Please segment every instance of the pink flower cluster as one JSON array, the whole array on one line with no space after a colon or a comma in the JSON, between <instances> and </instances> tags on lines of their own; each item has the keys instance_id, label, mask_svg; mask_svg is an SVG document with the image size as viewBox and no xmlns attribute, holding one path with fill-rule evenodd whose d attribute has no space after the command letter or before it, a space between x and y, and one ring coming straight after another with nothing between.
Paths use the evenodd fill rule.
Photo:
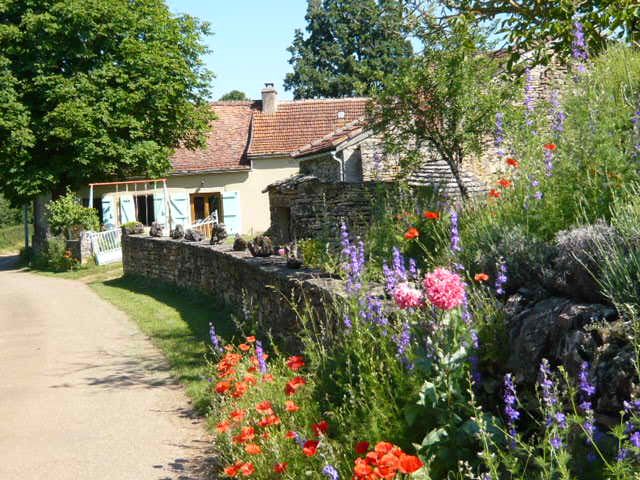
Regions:
<instances>
[{"instance_id":1,"label":"pink flower cluster","mask_svg":"<svg viewBox=\"0 0 640 480\"><path fill-rule=\"evenodd\" d=\"M465 284L460 276L443 268L436 268L433 272L426 275L423 283L427 298L435 306L443 310L450 310L459 306L463 303L465 295Z\"/></svg>"},{"instance_id":2,"label":"pink flower cluster","mask_svg":"<svg viewBox=\"0 0 640 480\"><path fill-rule=\"evenodd\" d=\"M412 287L408 282L404 282L397 285L397 286L393 292L394 299L396 303L401 309L418 308L423 306L423 294L419 289Z\"/></svg>"}]
</instances>

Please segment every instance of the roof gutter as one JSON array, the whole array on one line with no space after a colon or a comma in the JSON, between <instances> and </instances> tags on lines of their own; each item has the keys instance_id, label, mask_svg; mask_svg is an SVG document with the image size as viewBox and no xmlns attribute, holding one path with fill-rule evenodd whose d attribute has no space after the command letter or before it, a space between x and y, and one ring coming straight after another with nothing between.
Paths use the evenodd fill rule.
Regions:
<instances>
[{"instance_id":1,"label":"roof gutter","mask_svg":"<svg viewBox=\"0 0 640 480\"><path fill-rule=\"evenodd\" d=\"M221 169L206 170L188 171L174 171L169 174L171 176L191 176L205 174L229 173L250 172L251 168L248 166L245 168Z\"/></svg>"}]
</instances>

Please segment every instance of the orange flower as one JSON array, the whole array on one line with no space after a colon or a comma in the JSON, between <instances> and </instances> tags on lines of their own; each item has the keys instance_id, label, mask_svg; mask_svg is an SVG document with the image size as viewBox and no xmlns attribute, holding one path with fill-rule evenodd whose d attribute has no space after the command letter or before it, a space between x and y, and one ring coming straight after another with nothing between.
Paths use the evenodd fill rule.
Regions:
<instances>
[{"instance_id":1,"label":"orange flower","mask_svg":"<svg viewBox=\"0 0 640 480\"><path fill-rule=\"evenodd\" d=\"M220 422L216 427L216 431L219 433L224 433L230 430L231 426L231 422L227 420Z\"/></svg>"},{"instance_id":2,"label":"orange flower","mask_svg":"<svg viewBox=\"0 0 640 480\"><path fill-rule=\"evenodd\" d=\"M375 447L374 449L376 453L380 454L384 454L388 453L393 449L394 445L388 442L379 442Z\"/></svg>"},{"instance_id":3,"label":"orange flower","mask_svg":"<svg viewBox=\"0 0 640 480\"><path fill-rule=\"evenodd\" d=\"M413 227L410 227L404 235L404 238L408 240L412 240L418 238L420 234L417 228Z\"/></svg>"},{"instance_id":4,"label":"orange flower","mask_svg":"<svg viewBox=\"0 0 640 480\"><path fill-rule=\"evenodd\" d=\"M301 369L305 364L304 359L302 356L291 356L287 361L287 366L293 371L297 371Z\"/></svg>"},{"instance_id":5,"label":"orange flower","mask_svg":"<svg viewBox=\"0 0 640 480\"><path fill-rule=\"evenodd\" d=\"M481 283L489 280L489 275L488 275L485 273L479 273L474 276L474 280Z\"/></svg>"},{"instance_id":6,"label":"orange flower","mask_svg":"<svg viewBox=\"0 0 640 480\"><path fill-rule=\"evenodd\" d=\"M230 413L230 419L234 422L239 423L243 421L246 415L246 410L238 409L239 410L235 410Z\"/></svg>"},{"instance_id":7,"label":"orange flower","mask_svg":"<svg viewBox=\"0 0 640 480\"><path fill-rule=\"evenodd\" d=\"M356 478L368 478L373 472L373 468L367 463L365 459L361 458L357 458L355 462L354 471Z\"/></svg>"},{"instance_id":8,"label":"orange flower","mask_svg":"<svg viewBox=\"0 0 640 480\"><path fill-rule=\"evenodd\" d=\"M368 451L369 447L369 442L363 441L356 444L355 449L356 454L360 455L364 454Z\"/></svg>"},{"instance_id":9,"label":"orange flower","mask_svg":"<svg viewBox=\"0 0 640 480\"><path fill-rule=\"evenodd\" d=\"M252 443L250 443L245 446L245 450L248 454L252 455L256 455L262 453L262 449L259 445Z\"/></svg>"},{"instance_id":10,"label":"orange flower","mask_svg":"<svg viewBox=\"0 0 640 480\"><path fill-rule=\"evenodd\" d=\"M417 456L402 454L399 459L399 469L401 473L407 474L411 474L417 471L425 465Z\"/></svg>"},{"instance_id":11,"label":"orange flower","mask_svg":"<svg viewBox=\"0 0 640 480\"><path fill-rule=\"evenodd\" d=\"M293 431L288 431L285 436L286 436L287 439L295 439L296 437L296 433Z\"/></svg>"},{"instance_id":12,"label":"orange flower","mask_svg":"<svg viewBox=\"0 0 640 480\"><path fill-rule=\"evenodd\" d=\"M244 443L248 441L253 440L255 436L255 429L252 427L244 427L241 429L241 433L233 437L233 441L236 443Z\"/></svg>"},{"instance_id":13,"label":"orange flower","mask_svg":"<svg viewBox=\"0 0 640 480\"><path fill-rule=\"evenodd\" d=\"M255 408L258 413L265 415L271 415L274 413L272 403L269 401L264 401L259 403L258 403Z\"/></svg>"},{"instance_id":14,"label":"orange flower","mask_svg":"<svg viewBox=\"0 0 640 480\"><path fill-rule=\"evenodd\" d=\"M268 373L269 374L264 374L263 377L262 376L264 382L271 383L275 380L273 375Z\"/></svg>"},{"instance_id":15,"label":"orange flower","mask_svg":"<svg viewBox=\"0 0 640 480\"><path fill-rule=\"evenodd\" d=\"M496 198L500 198L501 194L500 192L494 189L491 189L489 193L489 197Z\"/></svg>"},{"instance_id":16,"label":"orange flower","mask_svg":"<svg viewBox=\"0 0 640 480\"><path fill-rule=\"evenodd\" d=\"M250 336L246 337L246 342L251 343L255 343L256 339L256 337L254 336Z\"/></svg>"},{"instance_id":17,"label":"orange flower","mask_svg":"<svg viewBox=\"0 0 640 480\"><path fill-rule=\"evenodd\" d=\"M283 473L287 470L288 464L289 463L284 462L283 463L279 463L274 466L274 472L277 473Z\"/></svg>"},{"instance_id":18,"label":"orange flower","mask_svg":"<svg viewBox=\"0 0 640 480\"><path fill-rule=\"evenodd\" d=\"M504 179L499 180L498 183L501 187L506 188L508 188L512 186L512 182L508 180L503 178Z\"/></svg>"},{"instance_id":19,"label":"orange flower","mask_svg":"<svg viewBox=\"0 0 640 480\"><path fill-rule=\"evenodd\" d=\"M246 375L243 380L246 384L251 385L255 385L257 384L257 380L254 376L250 375Z\"/></svg>"},{"instance_id":20,"label":"orange flower","mask_svg":"<svg viewBox=\"0 0 640 480\"><path fill-rule=\"evenodd\" d=\"M294 401L288 400L286 401L285 402L285 408L287 412L296 412L300 410L300 408Z\"/></svg>"},{"instance_id":21,"label":"orange flower","mask_svg":"<svg viewBox=\"0 0 640 480\"><path fill-rule=\"evenodd\" d=\"M221 381L216 385L215 390L218 394L223 394L227 392L231 387L231 382L227 381Z\"/></svg>"},{"instance_id":22,"label":"orange flower","mask_svg":"<svg viewBox=\"0 0 640 480\"><path fill-rule=\"evenodd\" d=\"M236 477L240 469L243 465L245 463L241 462L239 462L231 466L229 466L224 469L224 473L228 476L232 477Z\"/></svg>"},{"instance_id":23,"label":"orange flower","mask_svg":"<svg viewBox=\"0 0 640 480\"><path fill-rule=\"evenodd\" d=\"M261 427L267 427L273 425L278 425L282 422L281 421L279 417L275 415L271 415L269 416L264 418L259 421L258 425Z\"/></svg>"},{"instance_id":24,"label":"orange flower","mask_svg":"<svg viewBox=\"0 0 640 480\"><path fill-rule=\"evenodd\" d=\"M510 166L514 168L518 168L520 167L520 163L516 159L512 158L507 158L506 163Z\"/></svg>"},{"instance_id":25,"label":"orange flower","mask_svg":"<svg viewBox=\"0 0 640 480\"><path fill-rule=\"evenodd\" d=\"M306 456L310 457L316 455L319 443L319 441L315 440L310 440L306 441L303 447L303 452Z\"/></svg>"},{"instance_id":26,"label":"orange flower","mask_svg":"<svg viewBox=\"0 0 640 480\"><path fill-rule=\"evenodd\" d=\"M243 464L240 468L240 473L244 476L248 476L252 475L255 471L255 468L253 464L248 462Z\"/></svg>"},{"instance_id":27,"label":"orange flower","mask_svg":"<svg viewBox=\"0 0 640 480\"><path fill-rule=\"evenodd\" d=\"M329 428L329 425L327 421L324 420L319 422L312 425L312 429L316 437L326 434Z\"/></svg>"},{"instance_id":28,"label":"orange flower","mask_svg":"<svg viewBox=\"0 0 640 480\"><path fill-rule=\"evenodd\" d=\"M381 457L378 461L377 465L379 473L385 478L388 476L395 479L395 474L399 466L399 459L392 453L387 453Z\"/></svg>"},{"instance_id":29,"label":"orange flower","mask_svg":"<svg viewBox=\"0 0 640 480\"><path fill-rule=\"evenodd\" d=\"M306 384L306 380L302 377L299 376L292 379L292 380L288 382L285 388L285 393L288 395L292 395L300 388Z\"/></svg>"},{"instance_id":30,"label":"orange flower","mask_svg":"<svg viewBox=\"0 0 640 480\"><path fill-rule=\"evenodd\" d=\"M247 351L251 349L251 346L245 343L243 343L239 345L240 350L245 351Z\"/></svg>"},{"instance_id":31,"label":"orange flower","mask_svg":"<svg viewBox=\"0 0 640 480\"><path fill-rule=\"evenodd\" d=\"M557 149L557 145L554 143L544 144L544 149L551 151L555 151Z\"/></svg>"},{"instance_id":32,"label":"orange flower","mask_svg":"<svg viewBox=\"0 0 640 480\"><path fill-rule=\"evenodd\" d=\"M440 218L440 214L438 212L430 211L425 211L423 215L426 219L432 220L436 220Z\"/></svg>"},{"instance_id":33,"label":"orange flower","mask_svg":"<svg viewBox=\"0 0 640 480\"><path fill-rule=\"evenodd\" d=\"M236 384L234 392L232 393L232 397L235 398L240 398L247 392L249 387L247 383L243 382L238 382Z\"/></svg>"}]
</instances>

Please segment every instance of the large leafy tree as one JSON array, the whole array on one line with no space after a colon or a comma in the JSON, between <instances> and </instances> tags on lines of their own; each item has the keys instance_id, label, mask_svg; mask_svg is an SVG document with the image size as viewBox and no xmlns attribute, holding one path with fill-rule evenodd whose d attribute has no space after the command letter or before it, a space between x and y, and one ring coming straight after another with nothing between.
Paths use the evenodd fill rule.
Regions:
<instances>
[{"instance_id":1,"label":"large leafy tree","mask_svg":"<svg viewBox=\"0 0 640 480\"><path fill-rule=\"evenodd\" d=\"M308 0L306 37L301 30L296 30L293 43L288 49L291 54L289 62L293 67L293 72L286 75L284 83L285 89L292 90L295 98L339 97L369 94L375 86L379 86L386 75L395 71L403 60L412 55L412 44L407 38L408 24L413 15L406 0Z\"/></svg>"},{"instance_id":2,"label":"large leafy tree","mask_svg":"<svg viewBox=\"0 0 640 480\"><path fill-rule=\"evenodd\" d=\"M156 176L168 172L171 152L181 143L194 148L201 144L212 115L207 100L211 75L204 67L200 57L207 50L200 39L208 33L208 26L189 16L172 16L163 0L0 0L0 190L13 204L25 203L42 194L60 195L68 187L76 188L92 180L118 179L135 175Z\"/></svg>"},{"instance_id":3,"label":"large leafy tree","mask_svg":"<svg viewBox=\"0 0 640 480\"><path fill-rule=\"evenodd\" d=\"M640 2L636 0L564 0L550 1L528 0L445 0L425 1L416 0L417 4L427 5L438 11L441 16L449 16L453 14L474 15L480 20L497 22L499 35L506 40L506 45L512 52L512 61L517 61L524 51L536 53L536 61L543 62L548 60L552 54L567 58L571 55L574 38L574 23L577 19L583 24L585 36L590 51L595 54L602 52L610 40L617 39L640 46Z\"/></svg>"},{"instance_id":4,"label":"large leafy tree","mask_svg":"<svg viewBox=\"0 0 640 480\"><path fill-rule=\"evenodd\" d=\"M244 101L249 100L245 93L239 90L234 89L226 93L220 97L219 101Z\"/></svg>"}]
</instances>

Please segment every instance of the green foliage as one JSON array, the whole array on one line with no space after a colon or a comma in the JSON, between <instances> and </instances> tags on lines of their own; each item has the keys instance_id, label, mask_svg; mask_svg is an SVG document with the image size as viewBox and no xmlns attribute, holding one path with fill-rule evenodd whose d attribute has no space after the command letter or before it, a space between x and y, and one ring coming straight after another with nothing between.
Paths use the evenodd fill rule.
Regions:
<instances>
[{"instance_id":1,"label":"green foliage","mask_svg":"<svg viewBox=\"0 0 640 480\"><path fill-rule=\"evenodd\" d=\"M22 209L12 207L8 201L4 196L0 194L0 228L15 225L22 221Z\"/></svg>"},{"instance_id":2,"label":"green foliage","mask_svg":"<svg viewBox=\"0 0 640 480\"><path fill-rule=\"evenodd\" d=\"M425 46L421 53L403 66L396 74L388 78L383 89L377 94L373 114L376 129L385 132L389 150L400 154L409 168L405 169L406 174L422 159L423 148L428 148L449 165L464 198L468 196L466 185L462 181L461 169L471 155L481 153L487 136L493 132L493 122L496 112L506 110L510 100L515 92L512 83L501 78L501 66L499 61L486 53L490 48L485 32L471 21L460 19L437 26L427 17L416 31Z\"/></svg>"},{"instance_id":3,"label":"green foliage","mask_svg":"<svg viewBox=\"0 0 640 480\"><path fill-rule=\"evenodd\" d=\"M79 262L72 257L71 251L67 249L66 241L64 237L54 237L47 240L44 250L33 259L33 266L38 269L56 272L64 272L70 270L75 269L79 266Z\"/></svg>"},{"instance_id":4,"label":"green foliage","mask_svg":"<svg viewBox=\"0 0 640 480\"><path fill-rule=\"evenodd\" d=\"M0 183L3 193L13 202L22 203L43 192L62 192L65 186L77 187L87 181L136 175L155 176L165 173L170 166L169 155L182 141L189 147L200 145L212 115L206 101L210 77L200 57L207 51L200 38L208 33L208 26L189 16L173 17L163 0L90 0L84 1L27 0L0 2L0 163Z\"/></svg>"},{"instance_id":5,"label":"green foliage","mask_svg":"<svg viewBox=\"0 0 640 480\"><path fill-rule=\"evenodd\" d=\"M395 73L404 60L412 55L412 47L406 36L409 11L405 2L396 0L350 0L346 1L330 0L309 0L306 17L308 37L297 29L292 45L287 50L292 54L289 62L293 67L293 72L286 75L284 85L286 90L293 90L294 98L339 97L369 95L375 87L379 86L386 75Z\"/></svg>"},{"instance_id":6,"label":"green foliage","mask_svg":"<svg viewBox=\"0 0 640 480\"><path fill-rule=\"evenodd\" d=\"M67 193L56 200L49 203L46 208L48 220L52 230L56 235L63 234L69 239L75 238L79 232L83 230L92 231L98 231L100 226L97 212L95 209L82 206L73 192L67 190Z\"/></svg>"},{"instance_id":7,"label":"green foliage","mask_svg":"<svg viewBox=\"0 0 640 480\"><path fill-rule=\"evenodd\" d=\"M2 227L0 229L0 253L14 253L19 251L22 246L24 246L24 225L12 225L14 226Z\"/></svg>"},{"instance_id":8,"label":"green foliage","mask_svg":"<svg viewBox=\"0 0 640 480\"><path fill-rule=\"evenodd\" d=\"M219 101L244 101L249 100L249 99L244 92L237 90L233 90L231 91L226 93L220 97Z\"/></svg>"},{"instance_id":9,"label":"green foliage","mask_svg":"<svg viewBox=\"0 0 640 480\"><path fill-rule=\"evenodd\" d=\"M340 271L340 267L334 247L330 243L315 239L307 239L301 241L298 243L305 267L319 268L326 272L334 274L338 273Z\"/></svg>"},{"instance_id":10,"label":"green foliage","mask_svg":"<svg viewBox=\"0 0 640 480\"><path fill-rule=\"evenodd\" d=\"M489 2L477 0L439 0L426 2L435 8L442 7L442 15L451 15L452 11L462 14L473 14L484 21L495 21L500 25L496 34L504 39L514 62L519 60L523 52L534 52L537 60L548 60L553 53L566 59L571 57L574 38L574 22L578 19L583 23L589 49L594 56L604 51L609 40L620 39L629 43L640 41L640 4L634 0L585 0L577 2L573 0L562 0L554 2L514 2L510 0L500 0Z\"/></svg>"}]
</instances>

